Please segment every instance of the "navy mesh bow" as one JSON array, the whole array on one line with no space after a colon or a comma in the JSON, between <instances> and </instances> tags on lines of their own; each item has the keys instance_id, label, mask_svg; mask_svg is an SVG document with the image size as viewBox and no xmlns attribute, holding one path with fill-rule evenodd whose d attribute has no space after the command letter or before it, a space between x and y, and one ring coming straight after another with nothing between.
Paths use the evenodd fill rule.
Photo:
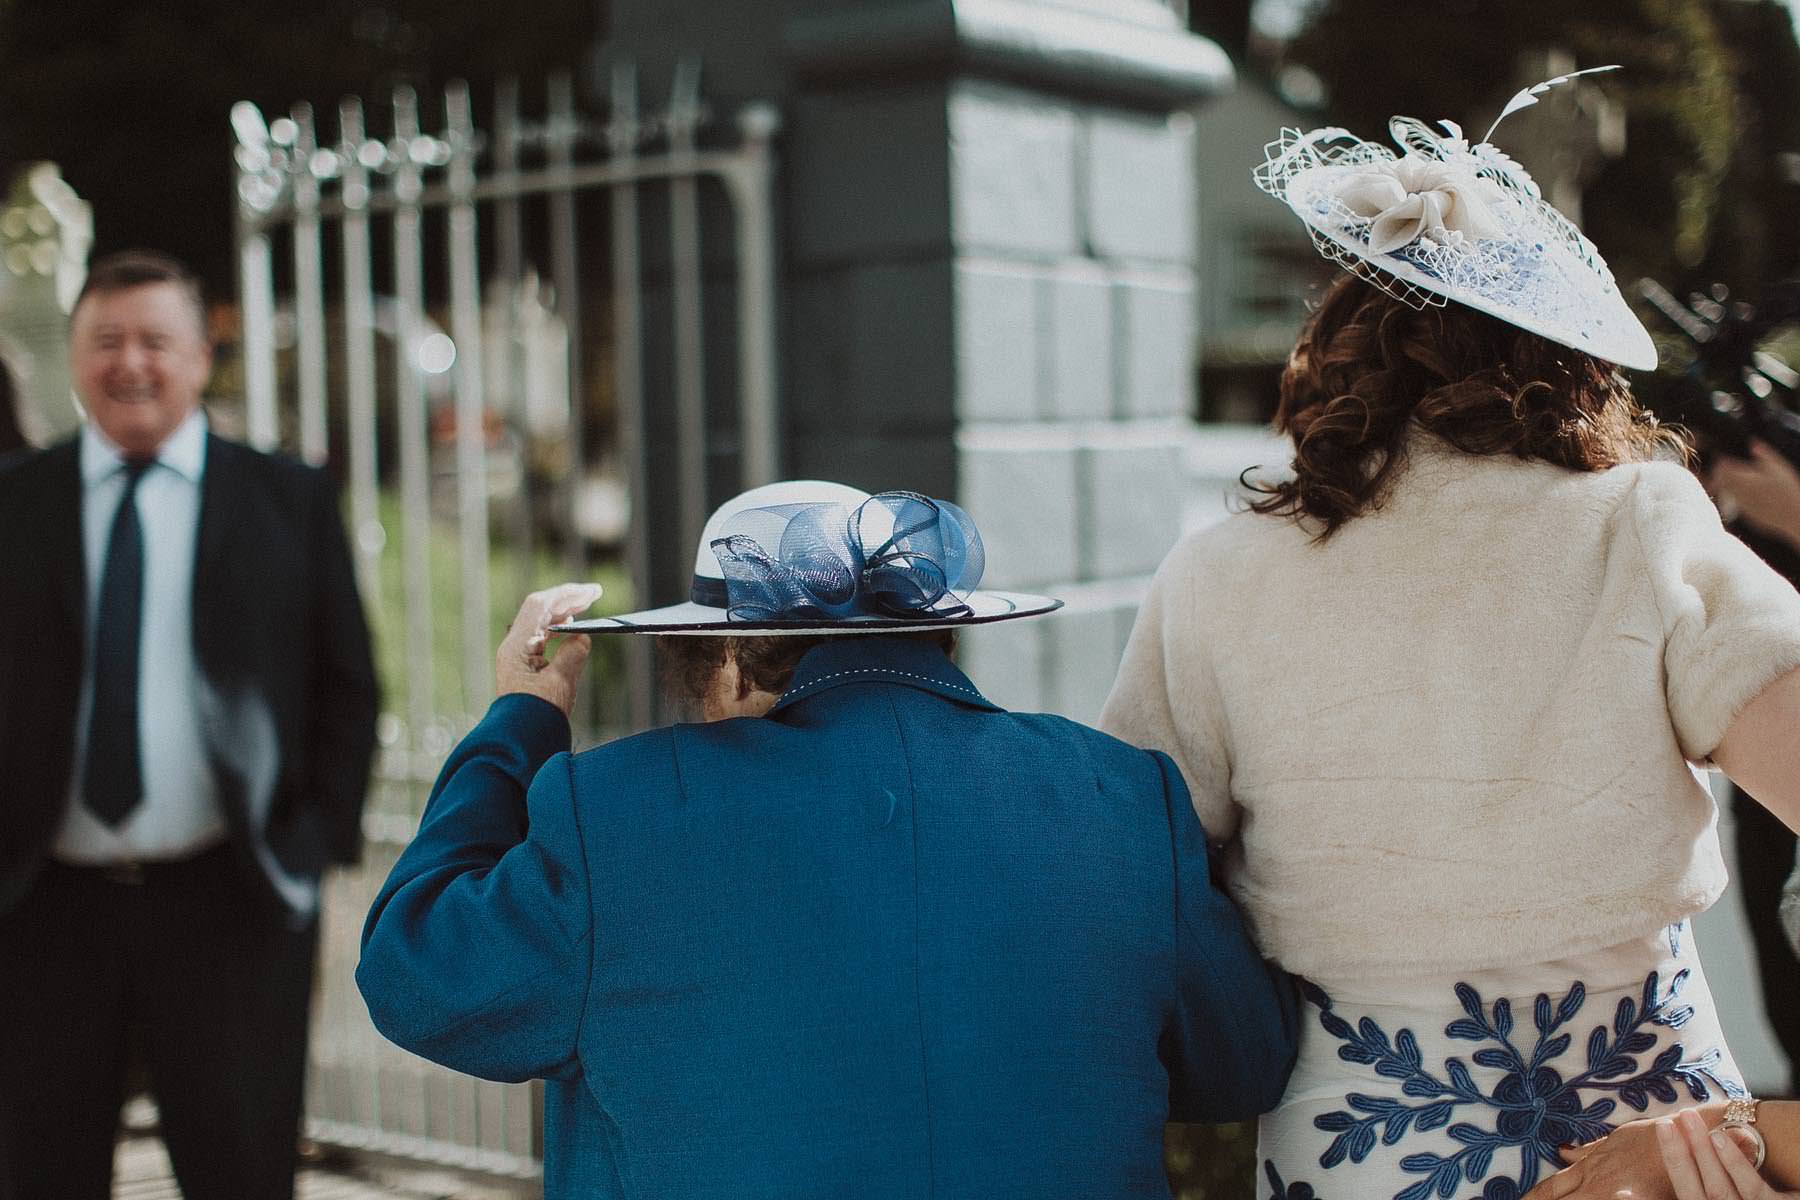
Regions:
<instances>
[{"instance_id":1,"label":"navy mesh bow","mask_svg":"<svg viewBox=\"0 0 1800 1200\"><path fill-rule=\"evenodd\" d=\"M980 536L972 520L956 505L910 492L881 492L853 508L839 503L794 504L750 509L735 515L711 545L724 573L728 618L741 621L838 620L860 617L931 619L964 617L972 611L962 599L978 585L986 561Z\"/></svg>"}]
</instances>

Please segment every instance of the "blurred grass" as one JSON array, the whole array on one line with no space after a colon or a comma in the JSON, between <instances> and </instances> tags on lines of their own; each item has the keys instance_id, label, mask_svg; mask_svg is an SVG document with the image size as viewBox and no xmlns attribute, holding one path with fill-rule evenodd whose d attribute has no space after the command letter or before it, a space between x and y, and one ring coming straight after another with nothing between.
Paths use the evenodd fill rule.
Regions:
<instances>
[{"instance_id":1,"label":"blurred grass","mask_svg":"<svg viewBox=\"0 0 1800 1200\"><path fill-rule=\"evenodd\" d=\"M1172 1124L1165 1127L1165 1166L1169 1176L1173 1200L1255 1200L1259 1189L1256 1174L1256 1122L1226 1125Z\"/></svg>"},{"instance_id":2,"label":"blurred grass","mask_svg":"<svg viewBox=\"0 0 1800 1200\"><path fill-rule=\"evenodd\" d=\"M456 523L432 518L428 550L430 587L432 684L435 711L453 718L479 716L492 696L465 696L463 679L462 608L463 571ZM406 713L408 705L407 659L412 652L406 637L403 510L397 492L388 488L380 494L378 512L386 537L372 594L363 596L375 641L375 658L386 712ZM572 577L558 549L538 544L525 549L490 536L487 576L490 616L484 659L489 660L526 593ZM592 562L579 578L603 584L605 596L587 616L623 612L633 607L631 583L616 557ZM596 638L589 673L610 681L622 678L622 647L618 638Z\"/></svg>"}]
</instances>

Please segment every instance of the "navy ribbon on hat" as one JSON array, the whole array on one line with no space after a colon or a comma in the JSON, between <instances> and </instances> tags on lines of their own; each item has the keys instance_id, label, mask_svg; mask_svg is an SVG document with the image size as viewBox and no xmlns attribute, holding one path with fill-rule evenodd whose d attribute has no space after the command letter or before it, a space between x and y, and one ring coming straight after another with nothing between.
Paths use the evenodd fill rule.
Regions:
<instances>
[{"instance_id":1,"label":"navy ribbon on hat","mask_svg":"<svg viewBox=\"0 0 1800 1200\"><path fill-rule=\"evenodd\" d=\"M926 620L963 617L972 611L961 599L977 586L986 564L981 538L972 520L956 505L909 491L879 492L854 508L836 503L795 504L750 509L735 515L711 545L724 573L722 596L717 581L696 578L693 598L697 603L726 608L730 621L833 621L861 617Z\"/></svg>"}]
</instances>

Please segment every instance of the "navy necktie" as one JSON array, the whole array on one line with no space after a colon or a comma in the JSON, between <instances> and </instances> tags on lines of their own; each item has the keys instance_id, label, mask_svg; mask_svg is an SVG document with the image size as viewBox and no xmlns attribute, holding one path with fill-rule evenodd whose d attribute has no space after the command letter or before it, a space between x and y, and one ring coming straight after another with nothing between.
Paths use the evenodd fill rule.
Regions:
<instances>
[{"instance_id":1,"label":"navy necktie","mask_svg":"<svg viewBox=\"0 0 1800 1200\"><path fill-rule=\"evenodd\" d=\"M142 782L138 693L144 582L144 543L135 497L138 483L155 460L126 460L124 489L112 523L102 574L93 648L93 702L87 740L83 795L85 805L106 825L117 828L142 800Z\"/></svg>"}]
</instances>

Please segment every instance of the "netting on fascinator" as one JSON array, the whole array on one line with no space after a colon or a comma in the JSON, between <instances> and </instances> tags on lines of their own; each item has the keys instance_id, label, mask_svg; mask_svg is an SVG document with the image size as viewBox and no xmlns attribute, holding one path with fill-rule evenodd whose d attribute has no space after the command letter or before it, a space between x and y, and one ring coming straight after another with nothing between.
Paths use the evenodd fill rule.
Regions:
<instances>
[{"instance_id":1,"label":"netting on fascinator","mask_svg":"<svg viewBox=\"0 0 1800 1200\"><path fill-rule=\"evenodd\" d=\"M1395 117L1388 128L1398 151L1332 126L1307 132L1289 128L1265 148L1265 161L1253 174L1258 186L1297 213L1321 254L1415 309L1455 301L1602 358L1647 370L1656 363L1649 337L1624 300L1598 249L1546 200L1526 170L1485 139L1472 145L1454 121L1439 121L1436 129L1412 117ZM1516 93L1500 117L1536 103L1536 95L1578 76L1616 68L1602 67L1561 76Z\"/></svg>"},{"instance_id":2,"label":"netting on fascinator","mask_svg":"<svg viewBox=\"0 0 1800 1200\"><path fill-rule=\"evenodd\" d=\"M840 619L863 616L909 619L937 619L969 615L965 597L976 589L985 568L985 552L973 521L958 506L913 492L882 492L854 507L837 503L798 504L752 509L736 514L712 545L724 575L728 613L732 620L748 621Z\"/></svg>"}]
</instances>

